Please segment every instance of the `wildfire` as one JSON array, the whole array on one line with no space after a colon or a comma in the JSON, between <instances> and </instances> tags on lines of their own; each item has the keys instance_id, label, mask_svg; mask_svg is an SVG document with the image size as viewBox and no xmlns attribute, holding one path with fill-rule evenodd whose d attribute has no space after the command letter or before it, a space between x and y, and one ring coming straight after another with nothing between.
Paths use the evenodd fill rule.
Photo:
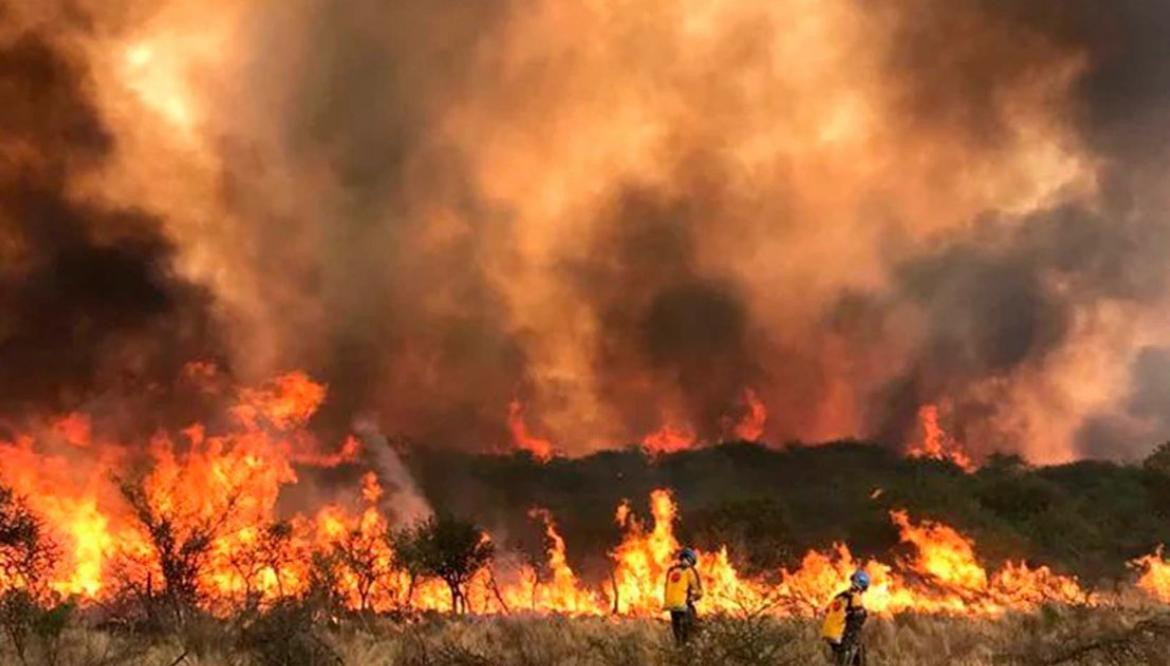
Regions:
<instances>
[{"instance_id":1,"label":"wildfire","mask_svg":"<svg viewBox=\"0 0 1170 666\"><path fill-rule=\"evenodd\" d=\"M1030 610L1045 602L1084 603L1091 600L1074 578L1055 574L1045 567L1034 569L1010 562L991 574L977 561L973 542L946 525L929 522L914 524L905 512L891 512L891 520L899 527L902 541L915 549L917 556L891 565L855 559L847 547L839 544L824 552L810 551L795 571L781 571L776 580L752 580L738 574L725 547L710 553L699 552L699 568L708 590L704 602L708 610L735 612L746 609L765 610L784 615L820 613L856 568L864 568L874 581L866 603L875 613L890 614L908 611L978 615L997 615L1010 610ZM619 509L618 518L627 530L626 538L614 552L613 607L626 614L653 615L662 610L660 592L664 576L679 546L672 529L678 511L668 491L658 490L651 495L652 528L648 529L629 514L628 508Z\"/></svg>"},{"instance_id":2,"label":"wildfire","mask_svg":"<svg viewBox=\"0 0 1170 666\"><path fill-rule=\"evenodd\" d=\"M618 522L626 529L626 538L611 555L614 561L613 584L609 591L611 605L616 611L637 614L654 614L661 610L661 592L665 574L673 561L679 545L673 533L673 524L678 510L669 492L664 490L655 490L650 497L653 526L649 531L627 508L618 510Z\"/></svg>"},{"instance_id":3,"label":"wildfire","mask_svg":"<svg viewBox=\"0 0 1170 666\"><path fill-rule=\"evenodd\" d=\"M927 404L919 409L918 416L923 438L920 443L910 446L907 454L913 457L920 457L951 462L965 471L969 472L974 471L975 465L960 443L943 429L939 422L939 409L937 405Z\"/></svg>"},{"instance_id":4,"label":"wildfire","mask_svg":"<svg viewBox=\"0 0 1170 666\"><path fill-rule=\"evenodd\" d=\"M176 439L161 433L150 442L147 470L140 478L125 475L132 458L125 447L93 440L84 416L71 415L29 435L0 444L0 482L15 489L44 520L62 554L49 586L54 593L104 601L126 591L178 583L165 575L185 545L207 540L206 552L191 565L193 593L211 611L221 613L305 595L313 584L324 584L349 607L380 612L406 608L446 611L453 607L449 591L439 581L414 579L400 567L388 532L397 527L385 512L382 482L372 470L363 475L345 499L321 507L313 514L279 518L276 503L283 488L298 483L296 460L319 459L318 446L303 428L324 398L325 388L300 373L240 393L229 428L219 433L194 425ZM910 555L887 562L857 559L844 544L806 554L797 568L754 579L739 574L727 548L699 553L699 569L706 587L703 610L732 612L753 608L784 615L818 614L856 568L866 569L874 580L866 602L875 613L924 612L984 616L1031 609L1044 602L1095 603L1074 578L1015 562L990 571L979 561L974 540L952 527L932 521L916 521L904 510L889 513ZM534 509L529 515L543 524L547 547L542 565L511 564L504 558L474 575L465 592L468 608L477 614L525 610L580 615L657 616L661 611L663 579L680 546L674 527L680 511L669 490L651 492L649 519L640 518L627 501L620 504L614 517L624 537L611 553L611 576L595 584L584 582L570 566L565 541L549 511ZM1134 562L1145 572L1138 585L1157 599L1170 600L1170 568L1158 553ZM336 457L355 461L354 443L343 445ZM158 533L173 541L173 552L160 550Z\"/></svg>"},{"instance_id":5,"label":"wildfire","mask_svg":"<svg viewBox=\"0 0 1170 666\"><path fill-rule=\"evenodd\" d=\"M750 387L743 390L742 413L724 416L720 422L722 436L726 440L760 441L763 436L768 416L766 406L755 391ZM689 424L681 424L670 418L665 418L665 424L657 430L644 436L641 442L642 449L647 453L653 455L672 453L687 450L699 444L699 436Z\"/></svg>"},{"instance_id":6,"label":"wildfire","mask_svg":"<svg viewBox=\"0 0 1170 666\"><path fill-rule=\"evenodd\" d=\"M598 595L582 586L567 561L565 541L558 532L553 517L546 509L532 509L530 516L543 521L548 545L547 562L548 580L543 585L534 571L524 571L524 578L528 579L531 592L521 597L522 586L509 586L510 607L523 608L527 607L547 612L551 611L569 614L595 614L600 608Z\"/></svg>"},{"instance_id":7,"label":"wildfire","mask_svg":"<svg viewBox=\"0 0 1170 666\"><path fill-rule=\"evenodd\" d=\"M763 402L758 396L755 391L749 388L745 390L744 399L749 411L735 428L735 435L740 439L748 441L759 441L763 435L767 419L767 411Z\"/></svg>"},{"instance_id":8,"label":"wildfire","mask_svg":"<svg viewBox=\"0 0 1170 666\"><path fill-rule=\"evenodd\" d=\"M54 430L68 443L77 447L87 447L91 440L91 422L88 416L81 413L75 412L62 417L53 424Z\"/></svg>"},{"instance_id":9,"label":"wildfire","mask_svg":"<svg viewBox=\"0 0 1170 666\"><path fill-rule=\"evenodd\" d=\"M697 437L693 430L688 427L679 427L668 424L658 430L644 437L642 441L642 447L647 453L654 454L672 453L689 449L695 444Z\"/></svg>"},{"instance_id":10,"label":"wildfire","mask_svg":"<svg viewBox=\"0 0 1170 666\"><path fill-rule=\"evenodd\" d=\"M1163 548L1159 547L1155 553L1134 560L1130 565L1143 573L1137 583L1138 587L1159 601L1170 603L1170 562L1164 559Z\"/></svg>"},{"instance_id":11,"label":"wildfire","mask_svg":"<svg viewBox=\"0 0 1170 666\"><path fill-rule=\"evenodd\" d=\"M728 417L723 420L723 427L725 438L754 442L762 439L767 419L767 408L756 392L751 388L746 388L743 393L743 404L745 411L738 420Z\"/></svg>"},{"instance_id":12,"label":"wildfire","mask_svg":"<svg viewBox=\"0 0 1170 666\"><path fill-rule=\"evenodd\" d=\"M232 410L233 415L248 429L256 429L263 419L276 428L285 430L305 424L316 411L325 399L326 387L313 381L303 372L294 372L277 378L270 385L254 389L245 389L241 391L239 404Z\"/></svg>"},{"instance_id":13,"label":"wildfire","mask_svg":"<svg viewBox=\"0 0 1170 666\"><path fill-rule=\"evenodd\" d=\"M512 435L513 443L517 448L529 451L539 461L546 462L552 457L553 449L552 444L549 440L540 438L531 434L524 419L523 405L516 398L509 403L508 418L508 425Z\"/></svg>"}]
</instances>

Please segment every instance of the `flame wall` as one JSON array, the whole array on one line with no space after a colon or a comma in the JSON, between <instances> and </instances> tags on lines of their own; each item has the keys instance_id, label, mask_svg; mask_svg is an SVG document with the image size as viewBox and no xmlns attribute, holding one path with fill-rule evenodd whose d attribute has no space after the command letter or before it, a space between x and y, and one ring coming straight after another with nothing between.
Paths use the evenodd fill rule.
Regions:
<instances>
[{"instance_id":1,"label":"flame wall","mask_svg":"<svg viewBox=\"0 0 1170 666\"><path fill-rule=\"evenodd\" d=\"M246 384L301 367L332 388L317 425L340 432L359 414L393 434L456 446L494 448L522 437L572 454L657 433L698 441L748 434L774 441L864 436L905 444L924 405L939 405L944 428L977 454L1008 447L1045 463L1088 455L1130 457L1170 431L1166 299L1167 9L1154 1L1026 2L849 0L493 2L247 0L7 0L0 5L0 182L0 407L11 421L81 409L95 414L95 428L149 431L161 423L187 425L202 409L174 384L188 360L215 360Z\"/></svg>"}]
</instances>

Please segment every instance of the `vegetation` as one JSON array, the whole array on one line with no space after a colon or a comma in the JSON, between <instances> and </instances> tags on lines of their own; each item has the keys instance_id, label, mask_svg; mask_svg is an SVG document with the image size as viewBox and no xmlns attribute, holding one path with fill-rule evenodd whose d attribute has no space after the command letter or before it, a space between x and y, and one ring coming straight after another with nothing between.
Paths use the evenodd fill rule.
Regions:
<instances>
[{"instance_id":1,"label":"vegetation","mask_svg":"<svg viewBox=\"0 0 1170 666\"><path fill-rule=\"evenodd\" d=\"M0 486L0 589L19 587L36 590L41 585L53 566L57 555L55 546L46 537L44 527L39 518L34 515L20 498L16 497L10 489Z\"/></svg>"},{"instance_id":2,"label":"vegetation","mask_svg":"<svg viewBox=\"0 0 1170 666\"><path fill-rule=\"evenodd\" d=\"M646 516L644 499L654 487L673 488L682 509L678 527L680 537L705 549L727 543L739 569L751 575L796 566L804 553L840 541L862 556L881 556L898 547L898 533L887 516L890 509L906 509L912 516L945 522L976 538L979 554L992 566L1021 558L1079 576L1088 585L1108 585L1130 574L1126 563L1170 541L1170 445L1163 446L1141 465L1087 460L1060 466L1034 467L1013 456L994 456L973 475L945 462L906 458L892 450L855 442L773 449L744 442L650 458L635 449L604 452L580 459L556 459L544 465L524 454L490 457L439 451L416 452L412 464L425 491L439 509L474 516L497 533L510 535L509 547L539 548L541 542L527 513L533 505L551 510L566 541L571 566L589 580L600 580L608 570L607 554L622 537L613 521L612 508L625 498Z\"/></svg>"},{"instance_id":3,"label":"vegetation","mask_svg":"<svg viewBox=\"0 0 1170 666\"><path fill-rule=\"evenodd\" d=\"M458 613L466 612L467 606L464 588L474 575L490 563L494 554L494 547L483 530L473 524L448 515L438 515L391 535L400 566L411 575L412 581L420 575L430 576L443 580L450 590L453 608Z\"/></svg>"},{"instance_id":4,"label":"vegetation","mask_svg":"<svg viewBox=\"0 0 1170 666\"><path fill-rule=\"evenodd\" d=\"M25 503L8 489L0 487L0 626L7 641L14 661L27 665L34 661L52 666L60 662L60 639L73 610L72 603L40 604L37 597L44 592L45 581L57 557L56 546L46 537L40 520L29 511Z\"/></svg>"},{"instance_id":5,"label":"vegetation","mask_svg":"<svg viewBox=\"0 0 1170 666\"><path fill-rule=\"evenodd\" d=\"M12 492L0 490L0 663L28 666L115 666L123 664L210 666L331 665L667 666L708 663L741 666L825 663L814 619L784 619L747 609L726 616L704 615L698 637L682 649L674 646L663 620L513 615L485 617L414 612L407 596L393 614L377 615L365 600L391 574L445 582L456 610L467 611L465 588L474 572L492 568L496 547L481 526L452 516L468 515L510 540L500 548L532 550L531 562L543 562L547 543L531 508L544 506L556 516L572 565L586 577L610 570L607 555L621 537L611 511L621 499L639 500L655 487L673 488L682 507L678 533L704 549L727 543L740 568L750 574L794 566L805 551L843 540L861 555L887 555L898 548L898 536L887 515L891 508L946 522L974 536L988 564L1023 557L1077 574L1087 583L1108 584L1130 574L1125 563L1170 540L1170 443L1138 465L1086 462L1053 467L1032 467L1015 457L997 456L972 475L939 461L908 460L878 447L846 442L814 448L770 449L743 442L651 459L634 449L542 464L525 455L477 456L435 451L416 452L411 463L439 513L430 519L389 532L352 532L331 551L315 554L307 593L266 605L252 599L251 586L233 612L211 616L193 583L224 517L181 521L147 502L137 483L121 486L160 564L161 580L128 580L116 600L79 607L46 591L43 579L58 555L39 521ZM1117 607L1045 607L1038 613L992 620L908 614L873 620L865 631L871 665L1170 664L1170 613L1142 597ZM275 570L289 539L288 524L261 525L254 545L231 562L246 582ZM336 598L339 576L356 583L358 602Z\"/></svg>"},{"instance_id":6,"label":"vegetation","mask_svg":"<svg viewBox=\"0 0 1170 666\"><path fill-rule=\"evenodd\" d=\"M198 518L174 514L174 509L162 509L151 503L141 478L133 481L120 479L119 490L147 535L154 559L158 564L162 579L158 582L148 575L144 582L123 576L122 585L140 601L148 622L182 625L197 610L200 600L197 578L209 555L213 542L233 508L237 498L229 498L224 511L212 518Z\"/></svg>"}]
</instances>

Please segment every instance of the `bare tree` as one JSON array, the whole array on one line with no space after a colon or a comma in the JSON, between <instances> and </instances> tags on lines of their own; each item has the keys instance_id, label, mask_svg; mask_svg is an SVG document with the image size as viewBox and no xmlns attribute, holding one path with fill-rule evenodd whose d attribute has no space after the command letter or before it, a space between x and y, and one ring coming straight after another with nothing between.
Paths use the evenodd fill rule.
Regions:
<instances>
[{"instance_id":1,"label":"bare tree","mask_svg":"<svg viewBox=\"0 0 1170 666\"><path fill-rule=\"evenodd\" d=\"M290 523L286 521L279 521L265 525L260 531L253 543L235 549L228 555L228 562L239 576L244 585L244 595L241 601L242 611L251 612L258 610L265 596L262 584L263 575L267 572L271 572L276 589L275 598L281 600L286 598L283 574L291 556L289 548L293 531Z\"/></svg>"},{"instance_id":2,"label":"bare tree","mask_svg":"<svg viewBox=\"0 0 1170 666\"><path fill-rule=\"evenodd\" d=\"M386 548L380 534L370 534L358 529L349 531L344 537L333 544L332 558L336 565L340 567L351 575L358 598L359 611L364 615L372 610L374 593L379 583L391 574L390 564Z\"/></svg>"},{"instance_id":3,"label":"bare tree","mask_svg":"<svg viewBox=\"0 0 1170 666\"><path fill-rule=\"evenodd\" d=\"M191 611L198 607L200 601L199 578L206 565L213 544L230 517L238 501L239 493L235 492L227 498L225 505L213 518L182 515L174 511L156 507L148 497L141 481L136 482L121 480L119 485L122 495L130 506L136 519L145 530L152 549L155 561L162 575L164 587L161 593L156 594L152 578L148 575L145 586L145 599L151 612L155 602L161 599L177 623L182 624Z\"/></svg>"}]
</instances>

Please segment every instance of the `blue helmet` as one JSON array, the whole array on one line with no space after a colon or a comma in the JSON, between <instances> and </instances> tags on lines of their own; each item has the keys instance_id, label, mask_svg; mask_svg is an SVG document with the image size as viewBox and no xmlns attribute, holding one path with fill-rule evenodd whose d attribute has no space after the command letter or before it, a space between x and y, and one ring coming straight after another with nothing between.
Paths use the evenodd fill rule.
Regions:
<instances>
[{"instance_id":1,"label":"blue helmet","mask_svg":"<svg viewBox=\"0 0 1170 666\"><path fill-rule=\"evenodd\" d=\"M678 552L678 559L688 562L693 565L693 564L697 563L697 554L692 548L684 547Z\"/></svg>"},{"instance_id":2,"label":"blue helmet","mask_svg":"<svg viewBox=\"0 0 1170 666\"><path fill-rule=\"evenodd\" d=\"M870 576L864 571L858 570L851 576L850 581L853 586L863 591L867 590L870 585Z\"/></svg>"}]
</instances>

